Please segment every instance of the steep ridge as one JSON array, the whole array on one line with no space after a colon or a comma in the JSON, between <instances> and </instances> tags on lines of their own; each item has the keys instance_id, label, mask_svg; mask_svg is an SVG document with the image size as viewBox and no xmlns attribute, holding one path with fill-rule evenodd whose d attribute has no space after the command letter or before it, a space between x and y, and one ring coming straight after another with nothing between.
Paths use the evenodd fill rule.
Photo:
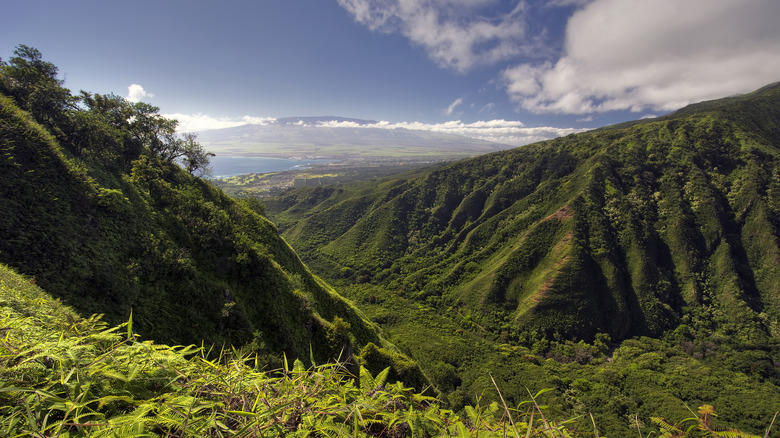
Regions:
<instances>
[{"instance_id":1,"label":"steep ridge","mask_svg":"<svg viewBox=\"0 0 780 438\"><path fill-rule=\"evenodd\" d=\"M780 122L780 90L776 83L748 95L694 105L658 120L607 128L457 162L442 169L372 183L295 190L266 204L270 216L314 270L328 277L375 284L416 301L468 310L483 328L497 332L508 328L516 338L528 332L590 340L600 331L620 340L634 335L660 335L695 317L749 331L766 332L768 323L780 319Z\"/></svg>"},{"instance_id":2,"label":"steep ridge","mask_svg":"<svg viewBox=\"0 0 780 438\"><path fill-rule=\"evenodd\" d=\"M129 116L120 116L119 128L106 120L111 113L94 109L59 109L52 112L57 120L21 110L13 98L0 96L0 261L27 275L83 315L104 314L109 323L118 324L133 316L135 330L145 338L167 343L245 347L262 355L272 365L278 364L282 353L308 361L310 357L322 361L361 355L368 369L394 365L394 376L423 387L424 379L414 363L400 353L363 314L308 269L265 217L257 203L233 200L205 181L191 175L174 162L161 159L144 146L133 149L133 137L122 138ZM93 97L100 104L121 111L146 107L135 107L114 96ZM36 118L51 122L47 129Z\"/></svg>"}]
</instances>

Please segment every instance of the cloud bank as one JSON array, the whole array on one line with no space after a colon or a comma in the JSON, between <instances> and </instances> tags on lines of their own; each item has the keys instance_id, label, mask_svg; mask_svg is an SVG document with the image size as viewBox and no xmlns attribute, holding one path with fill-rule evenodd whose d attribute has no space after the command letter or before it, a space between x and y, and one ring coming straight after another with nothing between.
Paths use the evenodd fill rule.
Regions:
<instances>
[{"instance_id":1,"label":"cloud bank","mask_svg":"<svg viewBox=\"0 0 780 438\"><path fill-rule=\"evenodd\" d=\"M255 117L246 115L238 119L232 118L217 118L200 113L194 114L189 114L174 113L170 114L162 114L165 118L176 119L179 123L177 127L177 131L182 132L194 132L234 127L249 124L258 124L263 125L275 122L276 118L266 117Z\"/></svg>"},{"instance_id":2,"label":"cloud bank","mask_svg":"<svg viewBox=\"0 0 780 438\"><path fill-rule=\"evenodd\" d=\"M647 109L662 111L674 110L689 103L747 92L780 79L780 29L776 22L780 14L780 2L773 0L685 0L596 0L577 12L568 20L564 55L556 61L539 65L521 64L505 69L501 75L507 94L523 108L536 113L551 112L555 113L584 114L616 110L643 111Z\"/></svg>"},{"instance_id":3,"label":"cloud bank","mask_svg":"<svg viewBox=\"0 0 780 438\"><path fill-rule=\"evenodd\" d=\"M315 124L308 124L301 120L294 124L303 127L378 129L399 129L429 131L463 136L515 146L524 145L584 131L585 129L549 127L528 127L519 121L494 120L465 123L461 121L451 121L436 124L417 122L405 122L393 123L386 121L382 121L375 123L360 123L353 121L337 121L319 122ZM211 117L203 114L188 115L182 114L164 114L165 117L179 120L178 132L193 132L234 127L249 124L269 125L276 122L276 118L245 116L236 119Z\"/></svg>"},{"instance_id":4,"label":"cloud bank","mask_svg":"<svg viewBox=\"0 0 780 438\"><path fill-rule=\"evenodd\" d=\"M584 131L585 129L549 127L526 127L523 122L500 120L481 121L470 123L465 123L461 121L451 121L435 124L416 122L408 122L392 123L383 121L373 125L367 125L364 127L371 127L389 129L402 129L431 131L463 136L516 146L524 145ZM340 124L334 122L326 125L338 128Z\"/></svg>"},{"instance_id":5,"label":"cloud bank","mask_svg":"<svg viewBox=\"0 0 780 438\"><path fill-rule=\"evenodd\" d=\"M500 0L338 0L339 4L359 23L374 31L400 34L425 50L430 58L440 66L461 72L480 66L499 64L500 72L495 80L519 109L536 113L591 114L613 111L671 111L693 102L748 92L780 79L780 27L776 24L780 13L780 0L556 0L545 3L520 2L509 11ZM551 11L565 26L565 39L561 47L544 50L539 42L550 38L546 28L531 36L529 23L543 15L550 16Z\"/></svg>"}]
</instances>

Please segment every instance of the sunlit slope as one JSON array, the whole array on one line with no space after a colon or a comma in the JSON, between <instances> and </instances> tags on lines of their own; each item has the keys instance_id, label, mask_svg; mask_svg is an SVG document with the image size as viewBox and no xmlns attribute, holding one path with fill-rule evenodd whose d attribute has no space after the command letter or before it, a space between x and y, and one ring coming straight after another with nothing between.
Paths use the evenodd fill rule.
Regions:
<instances>
[{"instance_id":1,"label":"sunlit slope","mask_svg":"<svg viewBox=\"0 0 780 438\"><path fill-rule=\"evenodd\" d=\"M46 130L5 96L0 98L0 261L16 268L84 315L101 312L112 324L126 321L132 312L136 329L143 337L163 342L251 346L263 354L296 356L308 359L311 351L319 361L338 357L347 343L357 350L370 343L394 350L356 309L320 279L311 274L288 244L278 236L275 226L258 213L256 204L236 201L173 164L156 163L143 153L127 168L104 166L96 160L76 157Z\"/></svg>"},{"instance_id":2,"label":"sunlit slope","mask_svg":"<svg viewBox=\"0 0 780 438\"><path fill-rule=\"evenodd\" d=\"M777 243L780 218L780 93L776 84L744 96L694 105L662 119L608 128L458 162L442 169L379 182L294 191L268 203L268 210L293 246L324 275L372 282L417 299L477 311L488 325L586 338L603 331L621 339L636 334L657 334L677 326L690 313L704 313L718 323L757 327L780 316L780 250Z\"/></svg>"}]
</instances>

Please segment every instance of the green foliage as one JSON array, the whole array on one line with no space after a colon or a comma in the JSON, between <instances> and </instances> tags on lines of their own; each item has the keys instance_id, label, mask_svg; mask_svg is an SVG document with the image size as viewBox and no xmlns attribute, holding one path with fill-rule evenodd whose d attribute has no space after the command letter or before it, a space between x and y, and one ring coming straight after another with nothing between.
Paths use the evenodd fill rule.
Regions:
<instances>
[{"instance_id":1,"label":"green foliage","mask_svg":"<svg viewBox=\"0 0 780 438\"><path fill-rule=\"evenodd\" d=\"M664 434L747 436L742 432L724 430L703 412L690 417L682 406L719 406L721 423L760 435L779 405L778 342L780 257L780 155L777 130L778 86L651 122L605 129L376 181L293 191L265 205L309 264L356 303L359 309L309 270L254 201L236 201L193 175L206 166L208 156L192 138L175 135L176 123L161 116L157 107L108 95L71 96L36 50L21 45L11 63L0 66L0 259L28 275L84 315L103 313L107 319L79 317L3 267L0 271L0 387L0 425L5 435L214 435L533 436ZM136 334L174 344L243 345L245 350L200 349L141 342ZM437 392L461 417L428 397ZM345 363L308 367L337 357ZM527 387L558 389L531 395ZM418 389L387 383L400 379ZM281 365L278 374L258 370ZM551 418L576 418L556 424Z\"/></svg>"},{"instance_id":2,"label":"green foliage","mask_svg":"<svg viewBox=\"0 0 780 438\"><path fill-rule=\"evenodd\" d=\"M713 406L709 405L702 405L697 410L693 417L687 418L676 424L671 424L662 418L658 417L652 417L651 419L660 429L660 437L713 437L746 438L758 438L758 436L733 429L726 429L717 427L713 424L717 416ZM767 431L767 436L771 427Z\"/></svg>"},{"instance_id":3,"label":"green foliage","mask_svg":"<svg viewBox=\"0 0 780 438\"><path fill-rule=\"evenodd\" d=\"M363 183L289 191L265 202L270 216L312 269L333 283L418 360L421 368L457 408L492 386L484 377L489 370L502 385L503 395L512 402L525 395L523 384L527 380L541 387L558 386L564 394L552 403L558 410L586 415L590 409L602 433L624 436L630 432L629 416L684 418L683 404L724 406L726 421L758 434L779 403L761 398L778 392L778 325L780 310L780 210L777 206L780 169L777 116L780 105L780 88L776 84L743 97L708 103L657 120L612 127L450 164L439 169Z\"/></svg>"},{"instance_id":4,"label":"green foliage","mask_svg":"<svg viewBox=\"0 0 780 438\"><path fill-rule=\"evenodd\" d=\"M247 436L473 436L490 437L507 436L507 418L531 418L530 422L510 423L515 435L572 436L561 426L548 421L534 397L531 409L501 411L496 404L468 406L466 418L442 408L436 399L415 392L399 383L391 384L389 367L374 375L362 367L359 385L336 363L307 368L298 360L275 371L258 371L256 357L237 350L223 351L215 358L196 346L172 347L141 340L133 332L132 318L121 326L109 327L97 316L83 319L20 276L0 264L0 318L4 335L0 343L0 430L3 436ZM533 412L544 420L533 424Z\"/></svg>"},{"instance_id":5,"label":"green foliage","mask_svg":"<svg viewBox=\"0 0 780 438\"><path fill-rule=\"evenodd\" d=\"M339 357L344 345L327 338L337 317L350 329L338 336L347 338L356 350L370 342L390 350L396 350L360 312L309 271L290 247L281 238L255 202L234 200L195 175L207 170L209 154L197 143L194 135L176 135L176 121L161 116L158 108L144 103L131 103L118 96L83 93L77 98L64 89L71 104L48 107L47 113L27 101L42 98L28 93L36 83L60 85L56 67L41 60L38 51L20 45L18 57L2 67L0 117L0 260L31 276L82 314L102 313L110 324L120 324L133 311L135 331L150 339L178 344L251 345L270 362L283 351L294 358L308 358L311 344L317 362Z\"/></svg>"}]
</instances>

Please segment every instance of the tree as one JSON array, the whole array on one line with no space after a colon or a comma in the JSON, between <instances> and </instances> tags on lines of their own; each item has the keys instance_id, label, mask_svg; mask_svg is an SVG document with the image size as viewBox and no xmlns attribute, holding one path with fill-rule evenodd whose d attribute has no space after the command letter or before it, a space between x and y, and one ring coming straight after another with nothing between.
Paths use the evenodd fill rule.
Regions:
<instances>
[{"instance_id":1,"label":"tree","mask_svg":"<svg viewBox=\"0 0 780 438\"><path fill-rule=\"evenodd\" d=\"M72 96L61 80L57 79L58 68L50 62L43 61L41 53L36 49L23 45L18 45L8 63L0 59L0 92L14 99L18 106L27 111L40 123L47 127L67 147L75 154L113 168L126 168L147 150L154 157L165 163L179 162L192 174L198 172L202 175L208 171L210 159L214 154L205 151L197 141L195 134L177 135L176 130L179 121L161 116L158 107L142 102L132 103L120 96L93 94L83 91L78 97Z\"/></svg>"},{"instance_id":2,"label":"tree","mask_svg":"<svg viewBox=\"0 0 780 438\"><path fill-rule=\"evenodd\" d=\"M31 113L35 119L57 134L61 134L58 128L65 114L65 110L74 104L78 100L70 95L70 90L62 86L64 81L57 79L58 68L51 63L43 60L39 50L23 45L18 45L14 51L15 56L11 57L8 63L0 63L0 92L13 98L19 107Z\"/></svg>"},{"instance_id":3,"label":"tree","mask_svg":"<svg viewBox=\"0 0 780 438\"><path fill-rule=\"evenodd\" d=\"M159 108L143 102L138 102L131 105L132 111L130 130L133 134L135 138L148 148L152 155L157 157L166 162L171 163L176 159L184 156L182 143L175 133L178 121L174 119L168 119L159 114Z\"/></svg>"},{"instance_id":4,"label":"tree","mask_svg":"<svg viewBox=\"0 0 780 438\"><path fill-rule=\"evenodd\" d=\"M70 112L71 123L68 130L68 141L64 144L74 153L83 158L95 161L113 169L128 168L129 164L141 154L142 146L140 142L131 135L129 129L132 112L129 104L120 96L93 94L81 90L79 98L81 105L75 110Z\"/></svg>"},{"instance_id":5,"label":"tree","mask_svg":"<svg viewBox=\"0 0 780 438\"><path fill-rule=\"evenodd\" d=\"M209 172L210 158L215 156L215 154L204 150L202 146L196 142L197 135L193 133L185 133L180 141L183 152L183 157L182 161L189 173L192 174L197 171L202 175Z\"/></svg>"}]
</instances>

